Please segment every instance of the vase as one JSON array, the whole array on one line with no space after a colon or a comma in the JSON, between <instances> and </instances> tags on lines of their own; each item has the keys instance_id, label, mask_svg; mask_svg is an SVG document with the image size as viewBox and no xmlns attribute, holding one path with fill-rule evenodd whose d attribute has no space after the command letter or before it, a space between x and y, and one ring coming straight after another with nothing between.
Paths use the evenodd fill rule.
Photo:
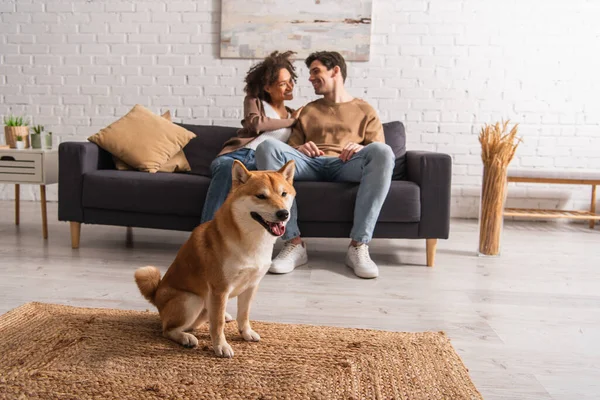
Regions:
<instances>
[{"instance_id":1,"label":"vase","mask_svg":"<svg viewBox=\"0 0 600 400\"><path fill-rule=\"evenodd\" d=\"M483 173L480 201L479 220L479 237L478 256L499 256L501 247L501 239L503 227L503 215L507 191L507 168L499 165L484 166Z\"/></svg>"},{"instance_id":2,"label":"vase","mask_svg":"<svg viewBox=\"0 0 600 400\"><path fill-rule=\"evenodd\" d=\"M44 137L44 148L49 150L52 149L53 141L53 136L49 134Z\"/></svg>"},{"instance_id":3,"label":"vase","mask_svg":"<svg viewBox=\"0 0 600 400\"><path fill-rule=\"evenodd\" d=\"M25 148L25 142L23 141L17 141L15 142L16 148L17 149L21 150Z\"/></svg>"},{"instance_id":4,"label":"vase","mask_svg":"<svg viewBox=\"0 0 600 400\"><path fill-rule=\"evenodd\" d=\"M26 126L4 126L6 143L11 148L16 148L16 141L17 136L22 136L23 138L25 148L29 147L29 128Z\"/></svg>"},{"instance_id":5,"label":"vase","mask_svg":"<svg viewBox=\"0 0 600 400\"><path fill-rule=\"evenodd\" d=\"M31 148L36 149L41 149L42 147L42 135L40 134L31 134Z\"/></svg>"}]
</instances>

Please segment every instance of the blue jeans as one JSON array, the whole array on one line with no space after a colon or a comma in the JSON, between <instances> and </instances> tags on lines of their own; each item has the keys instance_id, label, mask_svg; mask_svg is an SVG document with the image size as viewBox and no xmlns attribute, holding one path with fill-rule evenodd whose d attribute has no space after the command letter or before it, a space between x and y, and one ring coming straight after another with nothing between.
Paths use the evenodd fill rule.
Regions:
<instances>
[{"instance_id":1,"label":"blue jeans","mask_svg":"<svg viewBox=\"0 0 600 400\"><path fill-rule=\"evenodd\" d=\"M243 148L230 153L217 157L211 164L211 170L212 176L206 199L204 205L201 217L201 223L209 221L213 219L215 213L225 201L228 195L232 185L232 167L235 159L243 163L248 170L256 170L255 155L255 151L251 149Z\"/></svg>"},{"instance_id":2,"label":"blue jeans","mask_svg":"<svg viewBox=\"0 0 600 400\"><path fill-rule=\"evenodd\" d=\"M353 226L350 237L360 243L368 243L372 238L373 232L382 206L390 188L395 159L391 146L381 143L373 143L366 146L345 163L337 157L328 157L324 156L313 158L309 157L280 141L268 139L259 145L256 151L256 162L258 170L277 170L290 160L295 160L295 172L294 181L304 181L360 182L355 205ZM286 231L282 238L287 241L301 235L297 223L297 207L294 201Z\"/></svg>"}]
</instances>

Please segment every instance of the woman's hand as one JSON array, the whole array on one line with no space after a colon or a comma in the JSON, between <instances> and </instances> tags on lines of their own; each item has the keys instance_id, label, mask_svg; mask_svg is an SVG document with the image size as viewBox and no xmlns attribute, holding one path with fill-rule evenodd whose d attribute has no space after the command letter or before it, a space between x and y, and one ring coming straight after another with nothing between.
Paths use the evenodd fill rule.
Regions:
<instances>
[{"instance_id":1,"label":"woman's hand","mask_svg":"<svg viewBox=\"0 0 600 400\"><path fill-rule=\"evenodd\" d=\"M311 141L307 142L296 149L307 156L312 158L324 155L323 151L319 149L315 143Z\"/></svg>"},{"instance_id":2,"label":"woman's hand","mask_svg":"<svg viewBox=\"0 0 600 400\"><path fill-rule=\"evenodd\" d=\"M291 114L291 118L295 119L299 119L298 118L303 108L303 106L302 106L296 110Z\"/></svg>"}]
</instances>

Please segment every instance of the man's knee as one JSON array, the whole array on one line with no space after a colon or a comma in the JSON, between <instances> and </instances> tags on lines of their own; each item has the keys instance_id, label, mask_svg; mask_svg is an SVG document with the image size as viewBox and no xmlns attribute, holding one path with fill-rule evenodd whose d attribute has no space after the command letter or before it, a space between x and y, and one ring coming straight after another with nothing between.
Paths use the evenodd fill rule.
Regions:
<instances>
[{"instance_id":1,"label":"man's knee","mask_svg":"<svg viewBox=\"0 0 600 400\"><path fill-rule=\"evenodd\" d=\"M384 143L372 143L366 146L364 150L367 150L369 156L372 160L376 160L382 163L384 166L393 168L395 161L395 156L390 146Z\"/></svg>"},{"instance_id":2,"label":"man's knee","mask_svg":"<svg viewBox=\"0 0 600 400\"><path fill-rule=\"evenodd\" d=\"M271 154L276 153L281 151L283 142L279 140L271 138L267 138L257 146L255 155L258 154Z\"/></svg>"},{"instance_id":3,"label":"man's knee","mask_svg":"<svg viewBox=\"0 0 600 400\"><path fill-rule=\"evenodd\" d=\"M258 145L255 153L255 158L257 167L259 170L270 169L274 169L279 167L283 165L282 162L283 160L281 156L283 148L284 143L276 139L268 138L262 142Z\"/></svg>"}]
</instances>

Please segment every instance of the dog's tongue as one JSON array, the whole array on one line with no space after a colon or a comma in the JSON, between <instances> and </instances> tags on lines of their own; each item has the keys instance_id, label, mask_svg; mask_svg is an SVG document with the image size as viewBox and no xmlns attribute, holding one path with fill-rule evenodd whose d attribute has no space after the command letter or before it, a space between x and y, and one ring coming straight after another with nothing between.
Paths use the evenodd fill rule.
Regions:
<instances>
[{"instance_id":1,"label":"dog's tongue","mask_svg":"<svg viewBox=\"0 0 600 400\"><path fill-rule=\"evenodd\" d=\"M273 233L278 236L282 236L285 232L285 227L282 222L277 222L275 223L269 223L270 228Z\"/></svg>"}]
</instances>

